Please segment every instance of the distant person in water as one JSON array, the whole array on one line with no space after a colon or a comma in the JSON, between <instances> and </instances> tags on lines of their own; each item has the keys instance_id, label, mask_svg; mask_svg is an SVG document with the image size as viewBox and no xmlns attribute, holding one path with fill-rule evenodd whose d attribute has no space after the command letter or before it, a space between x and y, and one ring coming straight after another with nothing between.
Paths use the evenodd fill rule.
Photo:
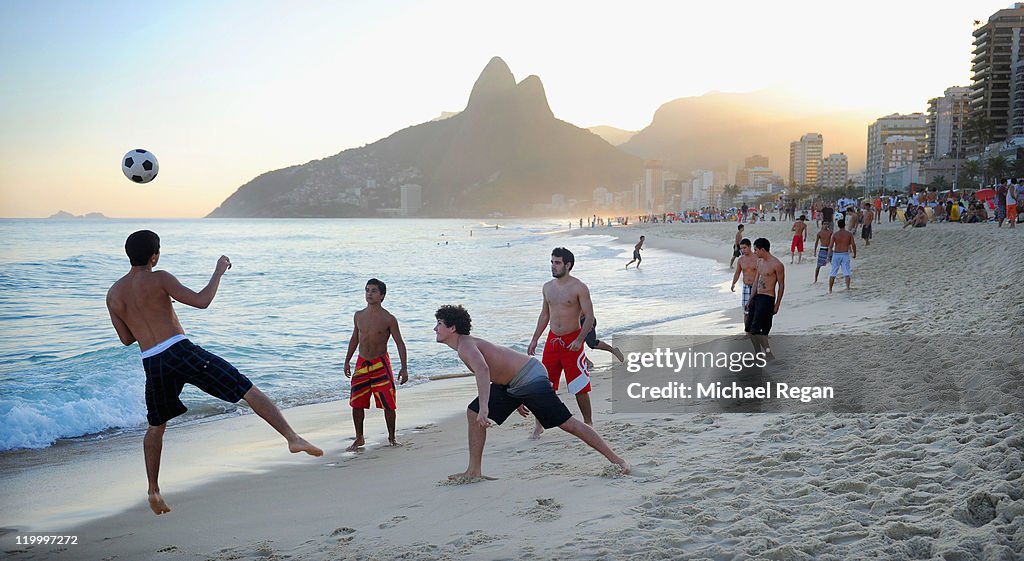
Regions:
<instances>
[{"instance_id":1,"label":"distant person in water","mask_svg":"<svg viewBox=\"0 0 1024 561\"><path fill-rule=\"evenodd\" d=\"M645 236L641 235L638 243L634 246L633 258L630 262L626 264L625 268L628 269L629 265L630 265L636 262L636 268L638 269L642 260L641 255L642 247L645 240Z\"/></svg>"},{"instance_id":2,"label":"distant person in water","mask_svg":"<svg viewBox=\"0 0 1024 561\"><path fill-rule=\"evenodd\" d=\"M167 421L188 411L178 397L187 382L215 397L233 403L244 399L252 409L286 439L290 451L322 456L323 451L296 434L273 402L228 362L188 341L172 305L174 301L197 308L207 308L215 297L222 277L232 264L228 256L220 256L209 283L198 293L186 288L171 274L165 271L154 271L160 256L160 238L153 232L141 229L128 237L124 247L131 264L131 270L111 286L106 297L107 308L115 330L124 346L138 342L146 375L145 395L149 427L144 438L144 451L148 485L149 507L158 515L169 512L170 508L162 497L158 483L163 439Z\"/></svg>"},{"instance_id":3,"label":"distant person in water","mask_svg":"<svg viewBox=\"0 0 1024 561\"><path fill-rule=\"evenodd\" d=\"M544 428L557 427L575 436L603 455L625 474L631 473L631 466L615 453L592 427L575 419L558 397L549 381L545 368L535 358L471 335L471 317L462 306L444 305L436 311L435 340L456 350L459 357L475 376L479 396L468 405L467 414L469 441L469 463L466 471L448 476L454 480L465 479L471 481L494 480L482 474L482 457L488 429L492 420L500 426L515 410L524 417L531 413Z\"/></svg>"},{"instance_id":4,"label":"distant person in water","mask_svg":"<svg viewBox=\"0 0 1024 561\"><path fill-rule=\"evenodd\" d=\"M402 338L396 318L381 306L387 290L385 283L372 277L365 285L364 296L367 306L353 315L354 327L345 360L344 375L351 378L350 403L355 431L354 443L346 449L353 452L364 445L364 426L365 411L370 408L371 394L378 409L383 409L391 446L398 446L396 435L396 415L397 401L395 378L387 348L388 340L394 338L401 362L398 384L404 384L408 380L406 347ZM359 352L353 377L350 362L357 348Z\"/></svg>"}]
</instances>

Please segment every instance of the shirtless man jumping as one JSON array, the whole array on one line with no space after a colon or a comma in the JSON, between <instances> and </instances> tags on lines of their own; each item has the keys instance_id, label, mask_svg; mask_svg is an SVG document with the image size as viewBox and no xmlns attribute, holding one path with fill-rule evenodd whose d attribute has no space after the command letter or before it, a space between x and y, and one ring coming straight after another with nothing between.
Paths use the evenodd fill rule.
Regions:
<instances>
[{"instance_id":1,"label":"shirtless man jumping","mask_svg":"<svg viewBox=\"0 0 1024 561\"><path fill-rule=\"evenodd\" d=\"M772 326L773 316L779 312L785 288L785 271L783 263L769 252L770 242L764 238L758 238L754 243L755 253L760 260L757 266L757 274L754 284L754 293L748 305L749 309L746 319L745 331L749 334L756 353L765 352L768 359L774 359L768 341L768 336Z\"/></svg>"},{"instance_id":2,"label":"shirtless man jumping","mask_svg":"<svg viewBox=\"0 0 1024 561\"><path fill-rule=\"evenodd\" d=\"M106 296L106 303L112 323L122 343L126 346L138 341L146 377L145 394L149 427L144 438L144 450L150 508L158 515L169 512L170 508L161 496L158 481L163 439L167 421L188 411L179 397L185 383L193 384L210 395L232 403L244 399L252 409L287 440L290 453L304 452L314 456L322 456L323 451L297 435L271 400L228 362L192 343L187 339L172 305L174 301L204 310L211 304L217 292L221 278L232 265L228 256L221 256L209 283L198 293L186 288L169 272L153 270L160 258L160 240L156 233L142 229L130 235L124 246L132 267L128 273L112 285Z\"/></svg>"},{"instance_id":3,"label":"shirtless man jumping","mask_svg":"<svg viewBox=\"0 0 1024 561\"><path fill-rule=\"evenodd\" d=\"M527 350L527 355L534 356L539 340L545 328L550 328L543 352L542 360L553 388L557 391L562 372L564 371L568 390L575 395L584 423L593 426L590 396L591 387L583 345L587 336L594 324L594 312L588 287L581 281L570 274L574 264L574 256L571 251L559 246L552 251L550 262L551 272L554 279L545 283L542 290L543 302L535 331ZM539 438L544 428L538 419L532 438ZM579 319L582 315L586 318L580 327Z\"/></svg>"},{"instance_id":4,"label":"shirtless man jumping","mask_svg":"<svg viewBox=\"0 0 1024 561\"><path fill-rule=\"evenodd\" d=\"M465 479L471 481L494 480L482 474L482 454L486 439L486 429L491 426L491 419L500 426L515 410L525 417L530 412L544 428L558 427L575 436L603 455L625 474L631 473L631 466L615 453L592 427L576 420L557 396L547 377L545 369L535 358L470 335L471 319L467 311L461 306L444 305L434 314L437 321L434 329L437 342L442 343L457 351L459 357L475 376L479 396L468 405L467 414L469 438L469 464L466 471L448 476L452 480Z\"/></svg>"}]
</instances>

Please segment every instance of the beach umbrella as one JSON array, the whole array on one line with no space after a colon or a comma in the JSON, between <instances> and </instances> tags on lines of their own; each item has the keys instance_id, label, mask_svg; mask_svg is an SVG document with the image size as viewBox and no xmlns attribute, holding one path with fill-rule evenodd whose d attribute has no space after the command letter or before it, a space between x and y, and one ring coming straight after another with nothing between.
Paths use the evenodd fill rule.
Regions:
<instances>
[{"instance_id":1,"label":"beach umbrella","mask_svg":"<svg viewBox=\"0 0 1024 561\"><path fill-rule=\"evenodd\" d=\"M988 188L976 191L974 195L978 200L988 200L994 198L996 193L994 189Z\"/></svg>"}]
</instances>

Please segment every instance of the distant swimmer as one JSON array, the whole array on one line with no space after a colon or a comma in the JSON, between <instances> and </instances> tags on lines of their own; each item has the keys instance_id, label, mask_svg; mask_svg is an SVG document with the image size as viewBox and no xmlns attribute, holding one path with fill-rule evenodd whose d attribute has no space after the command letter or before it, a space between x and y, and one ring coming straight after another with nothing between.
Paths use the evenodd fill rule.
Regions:
<instances>
[{"instance_id":1,"label":"distant swimmer","mask_svg":"<svg viewBox=\"0 0 1024 561\"><path fill-rule=\"evenodd\" d=\"M605 457L625 474L630 474L631 466L615 453L592 427L575 419L558 397L548 378L545 368L535 358L471 335L471 317L462 306L444 305L436 311L435 340L456 350L459 357L475 376L478 395L467 407L469 451L469 463L466 471L448 476L453 480L483 481L495 479L482 473L482 459L486 438L486 430L494 423L501 425L515 410L524 417L532 413L543 428L557 427L575 436Z\"/></svg>"},{"instance_id":2,"label":"distant swimmer","mask_svg":"<svg viewBox=\"0 0 1024 561\"><path fill-rule=\"evenodd\" d=\"M120 340L126 346L138 341L146 377L145 397L149 427L143 440L150 509L158 515L171 511L161 495L158 480L163 440L167 421L188 411L179 397L186 382L219 399L233 403L244 399L254 411L286 439L291 453L303 452L315 456L323 456L323 451L296 434L275 404L246 377L226 361L194 344L187 338L173 307L173 301L204 310L212 303L222 277L232 264L228 256L221 256L207 285L198 293L186 288L171 274L165 271L154 271L160 256L160 238L153 231L141 230L130 235L124 245L131 264L131 270L111 286L106 297L108 312Z\"/></svg>"},{"instance_id":3,"label":"distant swimmer","mask_svg":"<svg viewBox=\"0 0 1024 561\"><path fill-rule=\"evenodd\" d=\"M743 238L744 225L739 223L734 239L732 258L730 261L730 268L732 268L734 264L735 260L741 256L740 243Z\"/></svg>"},{"instance_id":4,"label":"distant swimmer","mask_svg":"<svg viewBox=\"0 0 1024 561\"><path fill-rule=\"evenodd\" d=\"M802 262L802 257L807 236L807 228L806 221L807 219L805 215L801 215L794 224L791 231L795 232L791 244L791 264L793 264L794 257L799 253L799 262Z\"/></svg>"},{"instance_id":5,"label":"distant swimmer","mask_svg":"<svg viewBox=\"0 0 1024 561\"><path fill-rule=\"evenodd\" d=\"M825 264L829 262L829 252L832 240L833 233L829 226L824 222L816 235L815 244L815 253L817 258L814 279L815 284L818 280L820 270Z\"/></svg>"},{"instance_id":6,"label":"distant swimmer","mask_svg":"<svg viewBox=\"0 0 1024 561\"><path fill-rule=\"evenodd\" d=\"M561 376L564 371L568 391L575 395L584 423L593 425L590 396L591 386L583 345L587 334L594 325L594 313L589 290L585 283L570 275L574 264L574 254L563 246L552 250L550 265L553 280L546 282L542 289L542 309L537 321L536 329L528 346L527 354L534 357L540 336L549 328L548 336L543 351L542 362L547 371L550 382L554 389L558 389ZM545 429L539 421L532 437L537 438ZM581 316L587 316L581 328L579 323Z\"/></svg>"},{"instance_id":7,"label":"distant swimmer","mask_svg":"<svg viewBox=\"0 0 1024 561\"><path fill-rule=\"evenodd\" d=\"M750 337L756 353L765 352L769 360L774 358L768 340L774 317L779 311L785 288L785 271L783 263L770 253L770 242L764 238L758 238L753 244L756 255L759 259L752 297L748 305L749 311L746 317L745 330Z\"/></svg>"},{"instance_id":8,"label":"distant swimmer","mask_svg":"<svg viewBox=\"0 0 1024 561\"><path fill-rule=\"evenodd\" d=\"M835 279L841 267L845 280L846 288L850 289L852 276L851 267L851 258L855 258L857 253L855 238L850 232L845 229L845 220L840 220L837 222L839 229L832 237L832 242L830 248L830 256L832 263L829 279L829 288L828 293L832 294Z\"/></svg>"},{"instance_id":9,"label":"distant swimmer","mask_svg":"<svg viewBox=\"0 0 1024 561\"><path fill-rule=\"evenodd\" d=\"M731 291L735 292L735 286L741 275L743 283L741 297L741 308L743 312L745 321L748 310L748 304L752 295L753 284L757 275L757 270L758 258L751 252L751 243L749 239L743 238L739 244L741 255L737 263L731 287Z\"/></svg>"},{"instance_id":10,"label":"distant swimmer","mask_svg":"<svg viewBox=\"0 0 1024 561\"><path fill-rule=\"evenodd\" d=\"M354 451L365 445L364 426L365 410L370 409L371 395L378 409L383 409L391 446L399 446L396 437L396 420L397 398L395 379L387 347L389 339L393 338L401 361L399 384L407 383L408 378L406 346L401 336L397 319L381 305L387 293L386 283L372 277L365 285L364 296L367 306L353 315L354 326L344 363L344 375L351 379L349 403L351 408L355 432L354 442L346 450ZM359 352L353 377L350 362L357 348Z\"/></svg>"},{"instance_id":11,"label":"distant swimmer","mask_svg":"<svg viewBox=\"0 0 1024 561\"><path fill-rule=\"evenodd\" d=\"M642 260L640 253L645 240L645 236L641 235L638 243L634 246L633 258L630 262L626 264L625 268L628 269L629 265L635 262L637 263L636 269L638 269Z\"/></svg>"}]
</instances>

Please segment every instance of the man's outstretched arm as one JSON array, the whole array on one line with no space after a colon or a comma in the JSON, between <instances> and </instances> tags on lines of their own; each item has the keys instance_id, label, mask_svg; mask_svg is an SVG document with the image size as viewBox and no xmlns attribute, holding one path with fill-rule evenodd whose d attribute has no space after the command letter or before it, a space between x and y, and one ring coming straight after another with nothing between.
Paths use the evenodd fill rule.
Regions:
<instances>
[{"instance_id":1,"label":"man's outstretched arm","mask_svg":"<svg viewBox=\"0 0 1024 561\"><path fill-rule=\"evenodd\" d=\"M190 306L202 309L208 308L216 295L221 277L231 266L230 259L226 256L221 256L208 284L199 293L195 292L181 284L173 275L165 271L157 272L162 283L164 289L172 299Z\"/></svg>"}]
</instances>

